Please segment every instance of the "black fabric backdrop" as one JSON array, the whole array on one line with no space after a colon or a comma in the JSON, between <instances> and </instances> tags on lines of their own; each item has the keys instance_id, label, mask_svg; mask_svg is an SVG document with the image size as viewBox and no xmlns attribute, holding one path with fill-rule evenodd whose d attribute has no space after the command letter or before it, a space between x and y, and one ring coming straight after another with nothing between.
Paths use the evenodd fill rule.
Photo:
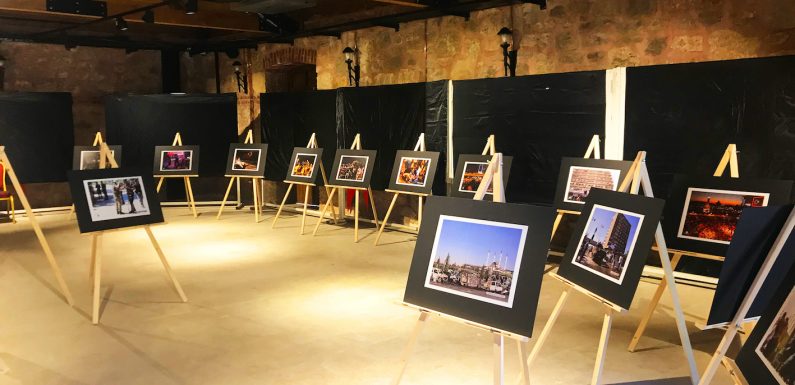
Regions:
<instances>
[{"instance_id":1,"label":"black fabric backdrop","mask_svg":"<svg viewBox=\"0 0 795 385\"><path fill-rule=\"evenodd\" d=\"M7 146L6 151L17 173L21 183L62 182L67 181L66 172L71 169L72 152L74 143L74 134L72 110L72 98L70 93L0 92L0 145Z\"/></svg>"},{"instance_id":2,"label":"black fabric backdrop","mask_svg":"<svg viewBox=\"0 0 795 385\"><path fill-rule=\"evenodd\" d=\"M141 95L111 96L106 99L106 127L107 143L123 145L124 166L151 168L155 145L171 145L176 133L180 131L184 145L199 145L201 150L199 170L201 176L222 176L225 170L229 144L238 141L237 130L237 107L235 94L203 95Z\"/></svg>"},{"instance_id":3,"label":"black fabric backdrop","mask_svg":"<svg viewBox=\"0 0 795 385\"><path fill-rule=\"evenodd\" d=\"M319 147L323 148L323 164L328 173L332 165L337 142L336 125L336 105L337 91L333 90L291 93L261 93L262 140L269 144L265 174L266 180L283 181L286 177L292 152L294 147L305 147L312 133L315 132ZM318 178L317 182L322 184L322 178Z\"/></svg>"},{"instance_id":4,"label":"black fabric backdrop","mask_svg":"<svg viewBox=\"0 0 795 385\"><path fill-rule=\"evenodd\" d=\"M456 157L460 154L480 154L489 135L494 134L496 138L496 150L515 157L506 191L507 201L514 202L552 204L562 156L583 156L594 133L604 136L605 104L605 71L593 71L491 79L454 81L453 118L453 147Z\"/></svg>"}]
</instances>

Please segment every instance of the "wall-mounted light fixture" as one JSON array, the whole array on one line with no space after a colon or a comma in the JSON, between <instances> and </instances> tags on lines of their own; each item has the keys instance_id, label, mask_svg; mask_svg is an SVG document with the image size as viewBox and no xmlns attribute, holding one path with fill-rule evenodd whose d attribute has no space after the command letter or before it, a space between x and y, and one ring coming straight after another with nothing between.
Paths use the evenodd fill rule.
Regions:
<instances>
[{"instance_id":1,"label":"wall-mounted light fixture","mask_svg":"<svg viewBox=\"0 0 795 385\"><path fill-rule=\"evenodd\" d=\"M0 57L0 91L4 90L4 74L6 62L6 60L1 54Z\"/></svg>"},{"instance_id":2,"label":"wall-mounted light fixture","mask_svg":"<svg viewBox=\"0 0 795 385\"><path fill-rule=\"evenodd\" d=\"M121 17L116 17L115 20L115 24L116 28L120 31L126 31L129 29L126 21Z\"/></svg>"},{"instance_id":3,"label":"wall-mounted light fixture","mask_svg":"<svg viewBox=\"0 0 795 385\"><path fill-rule=\"evenodd\" d=\"M359 87L360 77L360 67L358 57L358 49L354 49L350 47L346 47L343 52L347 66L349 79L349 85L352 86Z\"/></svg>"},{"instance_id":4,"label":"wall-mounted light fixture","mask_svg":"<svg viewBox=\"0 0 795 385\"><path fill-rule=\"evenodd\" d=\"M185 13L188 15L192 15L198 12L198 0L187 0L185 4Z\"/></svg>"},{"instance_id":5,"label":"wall-mounted light fixture","mask_svg":"<svg viewBox=\"0 0 795 385\"><path fill-rule=\"evenodd\" d=\"M509 47L512 47L513 43L513 33L508 27L504 27L497 33L501 40L501 46L503 50L503 55L505 75L506 77L510 75L511 77L515 77L516 70L518 51L514 49L509 50Z\"/></svg>"},{"instance_id":6,"label":"wall-mounted light fixture","mask_svg":"<svg viewBox=\"0 0 795 385\"><path fill-rule=\"evenodd\" d=\"M247 74L243 73L241 68L243 64L239 61L235 61L233 64L234 71L236 76L237 82L238 91L247 94L248 90Z\"/></svg>"}]
</instances>

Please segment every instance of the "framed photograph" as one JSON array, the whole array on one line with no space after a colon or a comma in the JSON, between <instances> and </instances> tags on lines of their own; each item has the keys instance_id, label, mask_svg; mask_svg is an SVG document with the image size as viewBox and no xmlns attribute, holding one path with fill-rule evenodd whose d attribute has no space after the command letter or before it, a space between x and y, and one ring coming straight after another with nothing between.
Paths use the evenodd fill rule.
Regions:
<instances>
[{"instance_id":1,"label":"framed photograph","mask_svg":"<svg viewBox=\"0 0 795 385\"><path fill-rule=\"evenodd\" d=\"M74 146L73 159L73 170L88 170L99 169L99 160L100 146ZM118 145L109 145L112 154L118 165L121 166L122 146Z\"/></svg>"},{"instance_id":2,"label":"framed photograph","mask_svg":"<svg viewBox=\"0 0 795 385\"><path fill-rule=\"evenodd\" d=\"M340 149L336 152L334 162L328 184L337 186L365 188L369 187L375 163L376 151L370 150L360 150Z\"/></svg>"},{"instance_id":3,"label":"framed photograph","mask_svg":"<svg viewBox=\"0 0 795 385\"><path fill-rule=\"evenodd\" d=\"M527 337L531 336L555 211L549 207L482 201L467 201L447 197L429 196L423 215L423 226L420 230L411 265L404 298L405 302Z\"/></svg>"},{"instance_id":4,"label":"framed photograph","mask_svg":"<svg viewBox=\"0 0 795 385\"><path fill-rule=\"evenodd\" d=\"M316 184L322 161L322 157L323 149L319 148L311 148L295 147L289 165L287 175L285 179L286 182L294 182Z\"/></svg>"},{"instance_id":5,"label":"framed photograph","mask_svg":"<svg viewBox=\"0 0 795 385\"><path fill-rule=\"evenodd\" d=\"M252 144L234 143L230 145L227 165L226 176L264 177L266 156L268 144Z\"/></svg>"},{"instance_id":6,"label":"framed photograph","mask_svg":"<svg viewBox=\"0 0 795 385\"><path fill-rule=\"evenodd\" d=\"M450 196L471 199L475 194L481 182L492 157L489 155L479 155L463 154L459 156ZM503 181L507 186L512 160L512 156L503 156ZM492 193L492 185L486 192L489 200Z\"/></svg>"},{"instance_id":7,"label":"framed photograph","mask_svg":"<svg viewBox=\"0 0 795 385\"><path fill-rule=\"evenodd\" d=\"M431 194L439 157L439 152L428 152L401 150L396 155L389 186L389 190L401 191L410 193Z\"/></svg>"},{"instance_id":8,"label":"framed photograph","mask_svg":"<svg viewBox=\"0 0 795 385\"><path fill-rule=\"evenodd\" d=\"M667 244L670 249L688 252L694 252L724 257L735 232L738 221L745 208L789 204L793 181L743 179L723 177L693 177L677 175L674 179L663 221Z\"/></svg>"},{"instance_id":9,"label":"framed photograph","mask_svg":"<svg viewBox=\"0 0 795 385\"><path fill-rule=\"evenodd\" d=\"M726 253L707 320L707 328L721 327L731 322L778 235L783 227L789 214L794 209L792 205L755 208L751 207L745 209L737 224L736 233ZM795 264L795 258L781 257L775 263L747 314L748 321L758 319L771 299L776 289L786 278L786 274ZM795 237L785 244L781 256L795 256Z\"/></svg>"},{"instance_id":10,"label":"framed photograph","mask_svg":"<svg viewBox=\"0 0 795 385\"><path fill-rule=\"evenodd\" d=\"M591 188L598 188L612 191L616 191L632 165L632 161L625 161L583 158L576 158L564 157L562 161L555 196L555 205L558 209L578 212L582 210Z\"/></svg>"},{"instance_id":11,"label":"framed photograph","mask_svg":"<svg viewBox=\"0 0 795 385\"><path fill-rule=\"evenodd\" d=\"M585 288L604 299L625 309L629 309L635 294L646 259L649 253L664 205L664 200L594 188L589 194L566 250L558 272L559 275Z\"/></svg>"},{"instance_id":12,"label":"framed photograph","mask_svg":"<svg viewBox=\"0 0 795 385\"><path fill-rule=\"evenodd\" d=\"M773 297L766 307L759 321L738 354L736 360L737 365L749 384L766 384L789 385L795 384L795 310L795 269L790 269L786 274L785 278L775 290ZM794 238L791 234L788 242L792 244Z\"/></svg>"},{"instance_id":13,"label":"framed photograph","mask_svg":"<svg viewBox=\"0 0 795 385\"><path fill-rule=\"evenodd\" d=\"M153 174L156 176L198 176L199 152L199 146L156 146L155 149Z\"/></svg>"},{"instance_id":14,"label":"framed photograph","mask_svg":"<svg viewBox=\"0 0 795 385\"><path fill-rule=\"evenodd\" d=\"M151 174L140 169L111 168L94 170L73 171L69 172L69 183L75 207L79 228L81 233L101 231L163 222L163 216Z\"/></svg>"}]
</instances>

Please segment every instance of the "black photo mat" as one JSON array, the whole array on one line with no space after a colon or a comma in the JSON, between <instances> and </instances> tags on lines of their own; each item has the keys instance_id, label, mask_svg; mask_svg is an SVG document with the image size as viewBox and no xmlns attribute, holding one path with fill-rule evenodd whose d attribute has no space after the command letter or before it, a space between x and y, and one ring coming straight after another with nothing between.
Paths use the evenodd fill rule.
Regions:
<instances>
[{"instance_id":1,"label":"black photo mat","mask_svg":"<svg viewBox=\"0 0 795 385\"><path fill-rule=\"evenodd\" d=\"M593 187L607 190L616 191L626 176L632 164L630 161L564 157L561 162L554 202L556 208L563 210L578 212L582 210L589 190Z\"/></svg>"},{"instance_id":2,"label":"black photo mat","mask_svg":"<svg viewBox=\"0 0 795 385\"><path fill-rule=\"evenodd\" d=\"M784 278L772 294L772 298L764 310L759 321L737 355L736 364L749 384L772 384L787 385L795 382L795 372L792 367L795 362L795 339L791 337L793 320L795 322L795 291L793 287L795 283L795 268L791 268L782 274ZM791 247L788 254L779 256L792 259L793 255ZM791 234L788 240L789 244L795 243L795 237Z\"/></svg>"},{"instance_id":3,"label":"black photo mat","mask_svg":"<svg viewBox=\"0 0 795 385\"><path fill-rule=\"evenodd\" d=\"M72 170L86 170L99 168L99 158L100 146L74 146L73 155L73 161ZM109 148L114 159L121 168L122 165L122 145L108 145ZM108 162L106 166L107 167L111 166Z\"/></svg>"},{"instance_id":4,"label":"black photo mat","mask_svg":"<svg viewBox=\"0 0 795 385\"><path fill-rule=\"evenodd\" d=\"M336 152L334 162L331 170L329 170L329 185L346 187L365 188L369 187L375 164L376 150L362 150L338 149Z\"/></svg>"},{"instance_id":5,"label":"black photo mat","mask_svg":"<svg viewBox=\"0 0 795 385\"><path fill-rule=\"evenodd\" d=\"M457 199L448 197L429 196L423 215L423 225L418 236L407 281L404 302L523 336L531 337L555 212L551 207Z\"/></svg>"},{"instance_id":6,"label":"black photo mat","mask_svg":"<svg viewBox=\"0 0 795 385\"><path fill-rule=\"evenodd\" d=\"M156 146L153 164L153 175L158 176L199 176L199 146L191 145L184 145L182 146Z\"/></svg>"},{"instance_id":7,"label":"black photo mat","mask_svg":"<svg viewBox=\"0 0 795 385\"><path fill-rule=\"evenodd\" d=\"M476 192L476 188L479 184L488 164L492 160L492 155L460 154L456 165L452 188L449 196L463 198L473 198ZM503 184L508 184L513 156L503 156ZM487 197L492 195L491 191L493 186L486 193ZM474 176L470 171L475 171Z\"/></svg>"},{"instance_id":8,"label":"black photo mat","mask_svg":"<svg viewBox=\"0 0 795 385\"><path fill-rule=\"evenodd\" d=\"M590 291L600 297L624 309L630 309L647 257L649 253L665 202L660 199L599 189L592 189L573 232L558 271L560 276Z\"/></svg>"},{"instance_id":9,"label":"black photo mat","mask_svg":"<svg viewBox=\"0 0 795 385\"><path fill-rule=\"evenodd\" d=\"M699 253L724 257L743 207L753 207L789 204L791 199L792 181L778 180L699 176L675 175L662 222L668 248L672 250Z\"/></svg>"},{"instance_id":10,"label":"black photo mat","mask_svg":"<svg viewBox=\"0 0 795 385\"><path fill-rule=\"evenodd\" d=\"M284 182L293 182L315 184L320 173L320 168L323 162L323 148L315 148L295 147L288 166L288 170Z\"/></svg>"},{"instance_id":11,"label":"black photo mat","mask_svg":"<svg viewBox=\"0 0 795 385\"><path fill-rule=\"evenodd\" d=\"M744 210L737 225L736 234L728 248L722 267L707 321L707 328L719 327L732 321L753 281L759 271L793 207L792 205L751 208ZM747 319L758 318L771 299L776 289L785 279L787 273L795 263L795 237L790 237L756 297L746 316Z\"/></svg>"},{"instance_id":12,"label":"black photo mat","mask_svg":"<svg viewBox=\"0 0 795 385\"><path fill-rule=\"evenodd\" d=\"M159 223L164 222L163 215L155 188L155 183L150 171L139 168L110 168L93 170L73 171L68 172L70 189L74 204L80 232L86 233Z\"/></svg>"},{"instance_id":13,"label":"black photo mat","mask_svg":"<svg viewBox=\"0 0 795 385\"><path fill-rule=\"evenodd\" d=\"M229 147L229 152L227 162L226 176L264 177L264 173L267 154L268 144L255 144L233 143Z\"/></svg>"},{"instance_id":14,"label":"black photo mat","mask_svg":"<svg viewBox=\"0 0 795 385\"><path fill-rule=\"evenodd\" d=\"M439 152L401 150L397 151L389 185L389 189L391 190L422 194L431 194L434 180L439 162Z\"/></svg>"}]
</instances>

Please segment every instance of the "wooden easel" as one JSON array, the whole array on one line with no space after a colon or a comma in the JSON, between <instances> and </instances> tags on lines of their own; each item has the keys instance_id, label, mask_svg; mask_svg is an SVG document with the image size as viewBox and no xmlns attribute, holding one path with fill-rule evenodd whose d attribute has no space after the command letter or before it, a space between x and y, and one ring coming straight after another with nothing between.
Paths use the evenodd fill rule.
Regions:
<instances>
[{"instance_id":1,"label":"wooden easel","mask_svg":"<svg viewBox=\"0 0 795 385\"><path fill-rule=\"evenodd\" d=\"M732 359L726 356L727 351L735 337L745 321L748 313L764 283L775 264L785 244L795 228L795 209L793 209L773 244L760 269L753 281L732 321L728 326L726 332L723 337L704 372L699 385L706 385L710 384L721 362L728 369L736 384L748 385L748 384Z\"/></svg>"},{"instance_id":2,"label":"wooden easel","mask_svg":"<svg viewBox=\"0 0 795 385\"><path fill-rule=\"evenodd\" d=\"M289 184L287 190L274 218L271 228L275 228L276 223L294 185L303 185L305 188L305 194L304 198L301 225L299 234L303 236L308 208L308 198L310 194L310 188L317 185L314 183L307 183L291 181L284 181ZM317 159L316 162L319 162L319 167L327 195L331 196L326 173L321 159ZM318 148L318 146L315 133L312 134L306 148ZM332 207L332 214L336 225L337 219L336 209Z\"/></svg>"},{"instance_id":3,"label":"wooden easel","mask_svg":"<svg viewBox=\"0 0 795 385\"><path fill-rule=\"evenodd\" d=\"M330 193L328 193L328 199L324 207L321 211L320 216L313 232L313 236L316 235L317 231L325 216L326 211L331 203L335 192L339 194L342 189L350 189L355 190L355 202L354 219L355 223L354 230L354 242L358 244L359 238L358 234L359 230L359 211L360 191L367 191L369 195L369 198L374 220L377 227L379 226L378 217L374 200L374 195L371 188L369 186L365 188L359 187L337 186L330 185L331 189ZM355 150L361 150L361 143L360 134L356 134L356 135L350 149ZM341 212L339 216L344 217L344 213Z\"/></svg>"},{"instance_id":4,"label":"wooden easel","mask_svg":"<svg viewBox=\"0 0 795 385\"><path fill-rule=\"evenodd\" d=\"M529 339L526 337L460 318L409 304L403 304L418 310L420 314L409 339L401 355L398 372L392 384L396 385L400 383L406 368L408 360L422 330L427 322L430 315L460 323L480 329L492 334L493 342L493 385L504 385L505 370L504 366L505 344L505 338L510 338L517 341L521 372L519 377L524 385L530 385L528 365L524 358L527 354L527 346ZM493 201L504 203L505 199L503 179L502 153L494 153L483 178L473 199L482 200L486 194L489 185L493 185ZM489 142L493 144L493 135Z\"/></svg>"},{"instance_id":5,"label":"wooden easel","mask_svg":"<svg viewBox=\"0 0 795 385\"><path fill-rule=\"evenodd\" d=\"M589 146L583 158L587 159L593 156L593 159L601 159L600 144L600 138L598 134L593 136ZM580 212L578 211L565 210L557 209L557 215L553 225L551 239L553 239L557 229L564 215L569 214L576 215L580 215Z\"/></svg>"},{"instance_id":6,"label":"wooden easel","mask_svg":"<svg viewBox=\"0 0 795 385\"><path fill-rule=\"evenodd\" d=\"M559 280L567 286L559 299L527 360L528 366L532 365L549 335L572 291L577 291L586 295L601 305L604 311L603 325L594 368L591 381L591 385L598 385L602 383L602 375L613 318L617 314L626 312L626 310L557 275L552 272L551 276ZM668 252L661 226L658 222L655 235L667 284L671 292L676 322L685 355L688 361L692 383L696 384L698 380L698 373L677 289L674 283L672 264L668 257ZM631 194L638 194L641 186L646 196L653 197L651 183L645 161L646 155L645 151L640 151L617 191L626 192L628 188Z\"/></svg>"},{"instance_id":7,"label":"wooden easel","mask_svg":"<svg viewBox=\"0 0 795 385\"><path fill-rule=\"evenodd\" d=\"M236 182L240 184L242 178L248 178L252 179L255 220L255 223L259 223L261 219L259 219L262 214L262 207L260 203L261 199L260 193L259 182L263 178L257 176L253 177L247 176L232 176L218 212L216 219L220 219L226 204L228 197L233 186ZM245 144L254 144L253 135L253 130L249 130L244 141Z\"/></svg>"},{"instance_id":8,"label":"wooden easel","mask_svg":"<svg viewBox=\"0 0 795 385\"><path fill-rule=\"evenodd\" d=\"M55 259L54 255L30 205L22 186L18 179L13 166L5 151L5 147L0 145L0 161L4 166L18 198L24 209L36 236L44 252L57 281L63 295L70 306L74 305L73 297L66 283L63 278L62 272Z\"/></svg>"},{"instance_id":9,"label":"wooden easel","mask_svg":"<svg viewBox=\"0 0 795 385\"><path fill-rule=\"evenodd\" d=\"M100 292L101 276L101 254L100 254L103 235L108 231L91 232L91 260L89 278L93 280L92 293L93 293L92 322L95 325L99 323ZM173 273L169 264L160 246L151 230L150 225L137 226L142 227L146 232L165 269L165 270L182 302L187 302L187 298ZM104 169L107 161L113 169L119 167L106 143L100 143L100 169ZM110 231L128 230L133 228L124 228Z\"/></svg>"},{"instance_id":10,"label":"wooden easel","mask_svg":"<svg viewBox=\"0 0 795 385\"><path fill-rule=\"evenodd\" d=\"M384 230L391 213L400 194L414 195L418 197L418 213L417 226L416 230L419 231L422 219L422 213L424 200L429 194L416 193L386 189L385 191L393 193L393 198L387 211L384 219L383 219L375 240L374 245L377 246L380 238ZM417 142L413 150L416 151L426 151L424 133L421 133ZM433 181L429 182L433 184Z\"/></svg>"},{"instance_id":11,"label":"wooden easel","mask_svg":"<svg viewBox=\"0 0 795 385\"><path fill-rule=\"evenodd\" d=\"M198 215L196 210L196 206L193 194L191 182L189 176L180 176L160 175L159 180L157 184L156 191L159 193L165 178L183 178L187 200L188 207L192 212L195 219ZM183 146L181 135L179 132L177 132L171 146Z\"/></svg>"},{"instance_id":12,"label":"wooden easel","mask_svg":"<svg viewBox=\"0 0 795 385\"><path fill-rule=\"evenodd\" d=\"M94 138L93 143L92 141L92 146L100 146L100 145L105 142L103 140L101 131L97 131ZM71 217L75 212L75 206L73 203L68 214L68 218L72 218Z\"/></svg>"},{"instance_id":13,"label":"wooden easel","mask_svg":"<svg viewBox=\"0 0 795 385\"><path fill-rule=\"evenodd\" d=\"M664 277L660 282L645 311L628 347L629 352L634 352L664 292L667 285L667 277ZM736 144L729 144L726 149L713 175L716 177L720 177L724 175L727 165L729 166L731 178L739 178L739 174ZM726 257L720 256L669 249L668 252L672 252L671 261L672 269L675 269L683 255L687 255L708 260L712 260L723 261ZM658 249L661 257L664 252Z\"/></svg>"}]
</instances>

